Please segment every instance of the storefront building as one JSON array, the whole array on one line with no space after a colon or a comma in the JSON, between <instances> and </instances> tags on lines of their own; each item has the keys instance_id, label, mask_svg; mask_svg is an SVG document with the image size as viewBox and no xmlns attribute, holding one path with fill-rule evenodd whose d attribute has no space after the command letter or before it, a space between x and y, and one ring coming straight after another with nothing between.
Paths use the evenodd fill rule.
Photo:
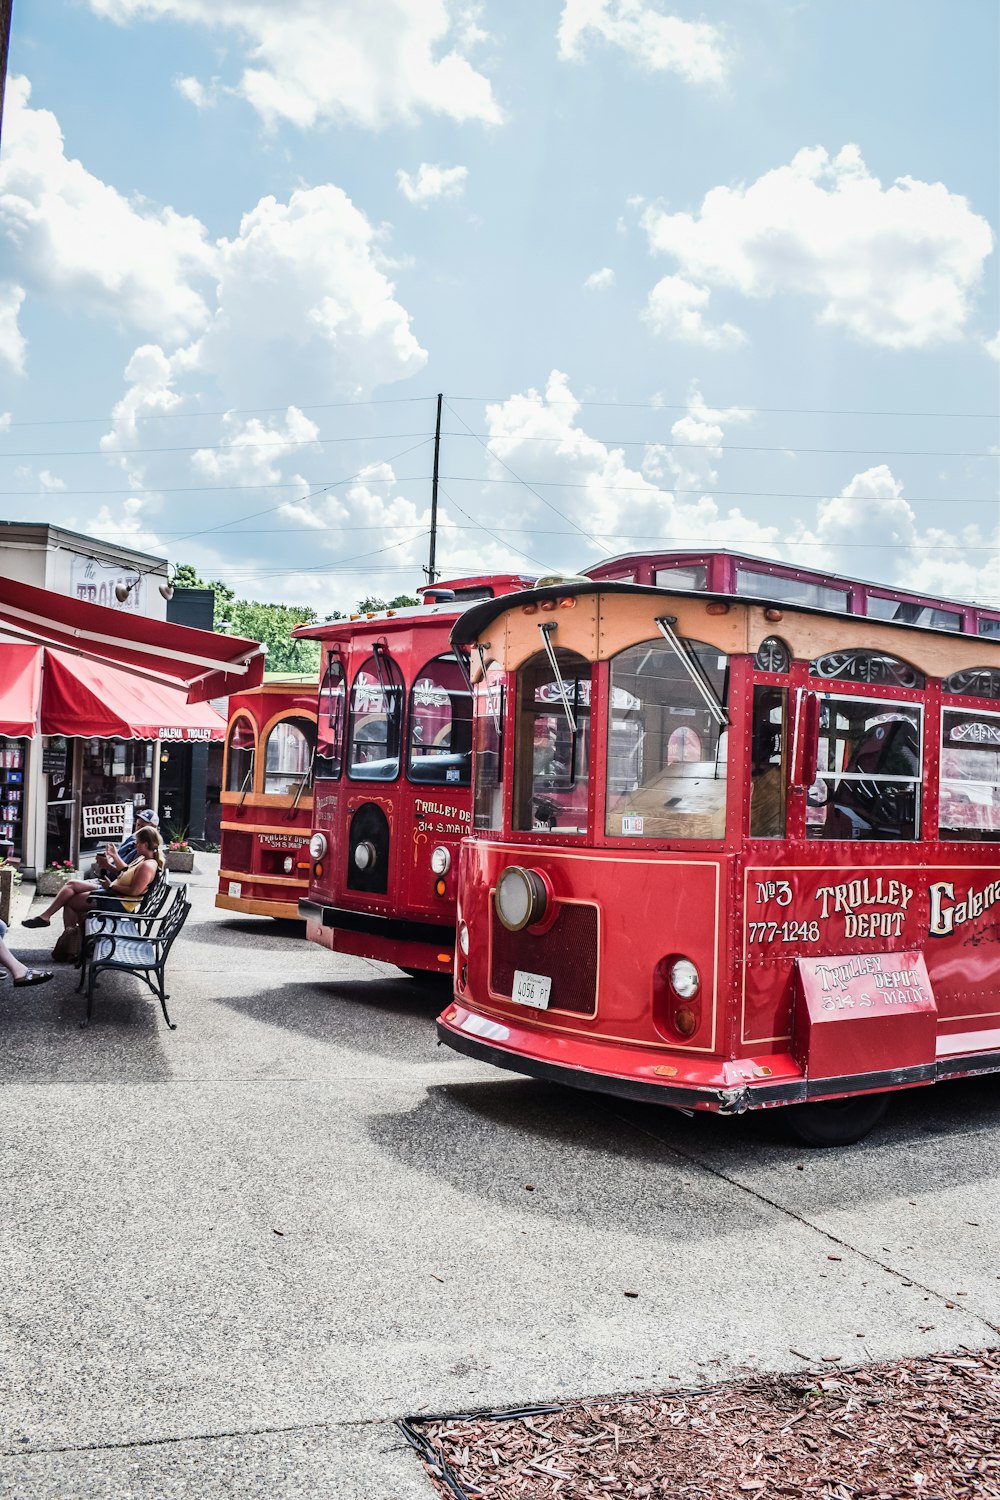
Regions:
<instances>
[{"instance_id":1,"label":"storefront building","mask_svg":"<svg viewBox=\"0 0 1000 1500\"><path fill-rule=\"evenodd\" d=\"M47 525L0 523L0 818L0 852L20 863L27 875L56 861L82 862L106 840L118 841L131 830L137 810L158 806L162 747L222 741L226 720L208 703L186 701L258 680L263 665L256 644L168 625L166 605L172 589L167 561Z\"/></svg>"}]
</instances>

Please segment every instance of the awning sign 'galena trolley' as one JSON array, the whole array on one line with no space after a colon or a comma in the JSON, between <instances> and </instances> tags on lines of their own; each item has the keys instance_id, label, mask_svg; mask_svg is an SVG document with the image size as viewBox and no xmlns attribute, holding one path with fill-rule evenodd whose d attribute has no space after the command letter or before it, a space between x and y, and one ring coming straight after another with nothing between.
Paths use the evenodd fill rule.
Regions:
<instances>
[{"instance_id":1,"label":"awning sign 'galena trolley'","mask_svg":"<svg viewBox=\"0 0 1000 1500\"><path fill-rule=\"evenodd\" d=\"M995 636L857 617L782 601L641 584L572 580L472 606L455 626L452 644L471 656L476 724L473 837L461 846L455 999L438 1020L440 1038L459 1050L516 1071L631 1097L727 1113L785 1104L802 1136L819 1144L856 1139L875 1123L890 1090L1000 1068L1000 642Z\"/></svg>"}]
</instances>

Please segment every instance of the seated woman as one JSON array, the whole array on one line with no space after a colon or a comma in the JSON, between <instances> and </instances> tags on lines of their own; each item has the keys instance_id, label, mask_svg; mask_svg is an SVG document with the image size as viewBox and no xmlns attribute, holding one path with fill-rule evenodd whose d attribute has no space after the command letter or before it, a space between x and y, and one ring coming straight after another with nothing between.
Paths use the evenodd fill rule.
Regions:
<instances>
[{"instance_id":1,"label":"seated woman","mask_svg":"<svg viewBox=\"0 0 1000 1500\"><path fill-rule=\"evenodd\" d=\"M46 909L36 916L24 920L22 925L29 928L46 928L55 914L62 909L64 926L68 929L80 926L88 911L134 912L164 864L161 836L155 827L143 827L136 834L136 857L113 881L68 881Z\"/></svg>"}]
</instances>

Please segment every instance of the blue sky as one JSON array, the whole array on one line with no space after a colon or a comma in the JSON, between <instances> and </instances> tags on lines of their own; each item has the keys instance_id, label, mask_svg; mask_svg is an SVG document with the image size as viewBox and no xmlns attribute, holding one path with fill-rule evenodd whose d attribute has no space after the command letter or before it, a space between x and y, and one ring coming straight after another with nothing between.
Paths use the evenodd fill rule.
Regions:
<instances>
[{"instance_id":1,"label":"blue sky","mask_svg":"<svg viewBox=\"0 0 1000 1500\"><path fill-rule=\"evenodd\" d=\"M999 602L997 489L1000 350L996 240L1000 183L999 14L993 1L756 0L695 6L660 0L206 0L16 0L0 170L0 517L46 519L189 561L250 596L342 609L362 594L415 587L426 559L434 393L445 392L439 561L445 571L575 569L615 552L652 546L721 544L916 588Z\"/></svg>"}]
</instances>

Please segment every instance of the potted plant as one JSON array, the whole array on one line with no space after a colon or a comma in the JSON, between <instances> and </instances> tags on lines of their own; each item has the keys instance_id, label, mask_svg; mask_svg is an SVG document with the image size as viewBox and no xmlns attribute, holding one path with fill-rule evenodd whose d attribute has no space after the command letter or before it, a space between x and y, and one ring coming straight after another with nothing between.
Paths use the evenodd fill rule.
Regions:
<instances>
[{"instance_id":1,"label":"potted plant","mask_svg":"<svg viewBox=\"0 0 1000 1500\"><path fill-rule=\"evenodd\" d=\"M37 873L35 890L37 895L48 896L55 896L68 880L77 878L78 872L72 860L56 860L51 862L42 870Z\"/></svg>"},{"instance_id":2,"label":"potted plant","mask_svg":"<svg viewBox=\"0 0 1000 1500\"><path fill-rule=\"evenodd\" d=\"M172 872L189 873L193 870L194 853L187 839L187 829L170 827L168 831L168 838L165 854L167 868Z\"/></svg>"}]
</instances>

